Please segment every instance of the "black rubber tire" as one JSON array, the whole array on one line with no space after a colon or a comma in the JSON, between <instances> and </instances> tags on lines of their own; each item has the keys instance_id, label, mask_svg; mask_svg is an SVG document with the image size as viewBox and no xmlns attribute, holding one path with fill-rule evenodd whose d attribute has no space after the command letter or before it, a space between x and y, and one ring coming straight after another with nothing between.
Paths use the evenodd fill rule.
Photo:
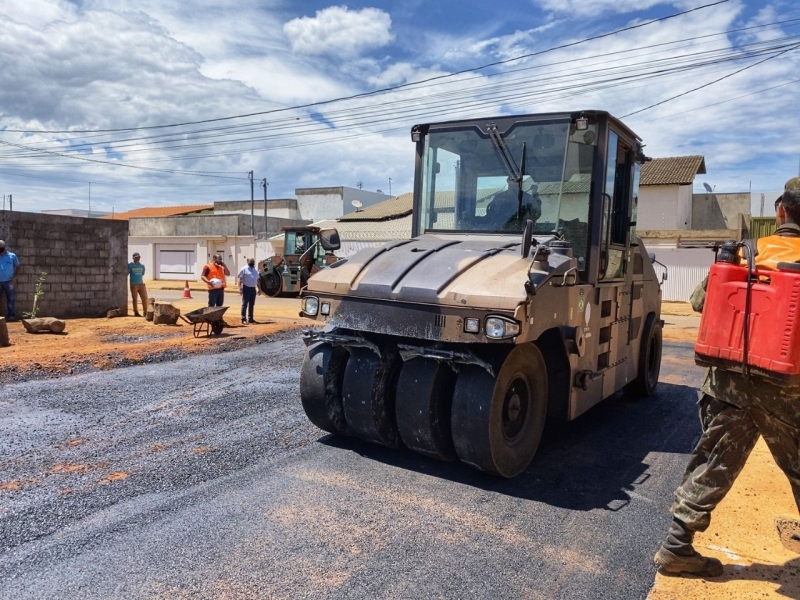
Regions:
<instances>
[{"instance_id":1,"label":"black rubber tire","mask_svg":"<svg viewBox=\"0 0 800 600\"><path fill-rule=\"evenodd\" d=\"M221 334L225 326L224 322L222 321L213 321L211 324L211 330L213 334L217 335Z\"/></svg>"},{"instance_id":2,"label":"black rubber tire","mask_svg":"<svg viewBox=\"0 0 800 600\"><path fill-rule=\"evenodd\" d=\"M344 412L350 434L365 440L393 448L401 448L402 444L395 420L395 392L402 361L396 349L384 348L380 357L368 348L353 348L345 370L342 389Z\"/></svg>"},{"instance_id":3,"label":"black rubber tire","mask_svg":"<svg viewBox=\"0 0 800 600\"><path fill-rule=\"evenodd\" d=\"M642 334L640 349L637 365L637 377L626 389L635 395L641 397L648 397L654 393L658 383L662 353L662 331L661 322L652 312L647 319Z\"/></svg>"},{"instance_id":4,"label":"black rubber tire","mask_svg":"<svg viewBox=\"0 0 800 600\"><path fill-rule=\"evenodd\" d=\"M454 460L456 456L450 428L450 414L453 390L455 385L456 375L450 366L435 360L424 358L415 358L403 364L397 384L396 401L396 420L399 433L406 447L425 455L444 460Z\"/></svg>"},{"instance_id":5,"label":"black rubber tire","mask_svg":"<svg viewBox=\"0 0 800 600\"><path fill-rule=\"evenodd\" d=\"M547 413L548 385L546 366L540 350L532 344L524 344L514 348L509 354L495 379L481 367L470 365L460 367L453 396L451 419L452 436L458 457L464 462L485 472L509 478L517 475L528 467L540 443Z\"/></svg>"},{"instance_id":6,"label":"black rubber tire","mask_svg":"<svg viewBox=\"0 0 800 600\"><path fill-rule=\"evenodd\" d=\"M345 370L349 355L348 351L341 347L335 347L325 343L317 343L307 349L302 363L300 377L300 388L301 402L306 415L313 424L327 432L342 435L348 433L342 401L342 384Z\"/></svg>"},{"instance_id":7,"label":"black rubber tire","mask_svg":"<svg viewBox=\"0 0 800 600\"><path fill-rule=\"evenodd\" d=\"M272 271L271 273L259 276L259 286L264 294L270 297L276 297L281 294L283 283L283 279L278 271Z\"/></svg>"}]
</instances>

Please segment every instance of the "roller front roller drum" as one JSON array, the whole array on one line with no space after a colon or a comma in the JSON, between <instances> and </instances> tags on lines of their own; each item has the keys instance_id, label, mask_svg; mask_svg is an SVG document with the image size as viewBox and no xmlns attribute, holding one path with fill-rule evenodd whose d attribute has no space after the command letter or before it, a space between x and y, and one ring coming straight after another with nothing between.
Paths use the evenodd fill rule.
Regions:
<instances>
[{"instance_id":1,"label":"roller front roller drum","mask_svg":"<svg viewBox=\"0 0 800 600\"><path fill-rule=\"evenodd\" d=\"M451 367L439 361L425 358L416 358L404 363L397 385L396 407L397 425L401 438L407 447L422 454L445 460L452 460L456 458L450 427L450 412L456 375Z\"/></svg>"},{"instance_id":2,"label":"roller front roller drum","mask_svg":"<svg viewBox=\"0 0 800 600\"><path fill-rule=\"evenodd\" d=\"M346 434L347 429L341 393L344 374L349 355L346 349L323 343L318 343L308 348L301 367L300 390L302 406L309 420L319 428L334 434Z\"/></svg>"},{"instance_id":3,"label":"roller front roller drum","mask_svg":"<svg viewBox=\"0 0 800 600\"><path fill-rule=\"evenodd\" d=\"M361 439L393 448L401 448L402 444L395 420L395 391L402 362L396 348L384 348L380 356L370 349L356 347L351 349L351 353L345 370L342 389L344 413L348 428L348 433Z\"/></svg>"}]
</instances>

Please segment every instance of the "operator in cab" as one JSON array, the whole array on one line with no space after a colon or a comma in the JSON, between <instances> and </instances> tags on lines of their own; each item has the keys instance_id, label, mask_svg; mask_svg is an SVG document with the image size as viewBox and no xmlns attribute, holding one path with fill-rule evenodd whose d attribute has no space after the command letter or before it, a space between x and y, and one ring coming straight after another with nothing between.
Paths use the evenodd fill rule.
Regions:
<instances>
[{"instance_id":1,"label":"operator in cab","mask_svg":"<svg viewBox=\"0 0 800 600\"><path fill-rule=\"evenodd\" d=\"M520 231L524 228L525 222L529 219L535 222L541 217L542 203L537 191L537 187L535 183L527 190L520 190L520 185L509 176L507 188L496 195L486 208L486 215L483 223L491 230Z\"/></svg>"},{"instance_id":2,"label":"operator in cab","mask_svg":"<svg viewBox=\"0 0 800 600\"><path fill-rule=\"evenodd\" d=\"M654 558L654 562L662 573L714 577L722 575L723 565L719 559L701 556L692 546L695 533L705 531L709 526L712 512L732 487L761 434L777 464L789 480L799 514L800 511L800 387L780 387L754 375L748 380L744 375L718 367L710 367L699 395L699 410L703 432L691 456L671 509L673 519L666 538ZM800 262L800 176L786 182L783 194L776 203L776 234L746 244L753 250L756 269L775 270L779 262ZM800 554L800 522L795 514L790 517L777 517L775 522L781 542L788 549ZM692 306L698 313L702 311L708 278L692 293Z\"/></svg>"}]
</instances>

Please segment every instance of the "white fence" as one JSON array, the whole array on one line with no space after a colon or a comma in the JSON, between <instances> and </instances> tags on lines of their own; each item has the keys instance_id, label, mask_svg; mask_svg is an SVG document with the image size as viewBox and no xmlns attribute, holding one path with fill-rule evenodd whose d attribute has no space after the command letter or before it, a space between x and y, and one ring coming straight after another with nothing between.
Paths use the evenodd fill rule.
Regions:
<instances>
[{"instance_id":1,"label":"white fence","mask_svg":"<svg viewBox=\"0 0 800 600\"><path fill-rule=\"evenodd\" d=\"M688 302L691 294L694 289L705 277L708 273L709 267L714 263L714 252L709 249L695 249L656 247L648 250L655 253L656 260L664 265L668 272L668 278L662 286L662 301L673 301ZM660 265L654 264L657 275L661 277L664 270Z\"/></svg>"}]
</instances>

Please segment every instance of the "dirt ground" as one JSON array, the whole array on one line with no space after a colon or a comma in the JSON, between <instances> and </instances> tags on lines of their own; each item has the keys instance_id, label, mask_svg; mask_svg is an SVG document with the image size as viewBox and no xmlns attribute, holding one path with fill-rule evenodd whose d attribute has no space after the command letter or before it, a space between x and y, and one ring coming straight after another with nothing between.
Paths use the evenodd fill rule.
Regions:
<instances>
[{"instance_id":1,"label":"dirt ground","mask_svg":"<svg viewBox=\"0 0 800 600\"><path fill-rule=\"evenodd\" d=\"M299 317L299 300L287 298L274 299L261 296L256 300L255 317L258 324L245 326L239 324L240 296L230 289L225 296L229 307L224 319L229 326L218 336L194 338L192 326L180 320L176 325L154 325L144 319L131 316L111 319L69 319L64 334L27 334L20 322L8 324L11 346L0 350L4 367L0 373L0 383L33 373L71 374L89 369L102 369L163 359L178 353L185 355L229 350L255 343L258 336L267 336L286 329L307 327L314 322ZM682 317L696 317L687 303L665 303L662 309L665 320L664 338L668 340L693 342L696 335L696 320ZM191 300L178 299L172 302L183 314L206 305L206 295L200 284L192 282ZM157 298L163 290L180 291L183 286L178 282L148 282L150 295ZM133 311L129 302L129 315Z\"/></svg>"},{"instance_id":2,"label":"dirt ground","mask_svg":"<svg viewBox=\"0 0 800 600\"><path fill-rule=\"evenodd\" d=\"M101 369L164 360L187 355L231 350L257 343L259 338L290 329L307 327L314 322L299 317L299 300L286 298L271 299L263 296L257 297L254 314L257 324L244 326L240 324L240 298L235 289L226 293L226 304L230 306L224 318L228 325L220 335L193 337L193 326L179 320L176 325L155 325L143 318L130 316L116 318L68 319L65 332L61 334L27 334L20 322L8 323L11 346L0 349L3 367L0 371L0 382L28 377L35 373L41 376L52 374L71 374L93 369ZM180 299L171 302L185 314L206 305L206 292L193 283L191 293L193 299ZM158 299L161 290L177 290L175 282L149 282L148 287L150 295ZM129 300L129 315L133 312Z\"/></svg>"}]
</instances>

